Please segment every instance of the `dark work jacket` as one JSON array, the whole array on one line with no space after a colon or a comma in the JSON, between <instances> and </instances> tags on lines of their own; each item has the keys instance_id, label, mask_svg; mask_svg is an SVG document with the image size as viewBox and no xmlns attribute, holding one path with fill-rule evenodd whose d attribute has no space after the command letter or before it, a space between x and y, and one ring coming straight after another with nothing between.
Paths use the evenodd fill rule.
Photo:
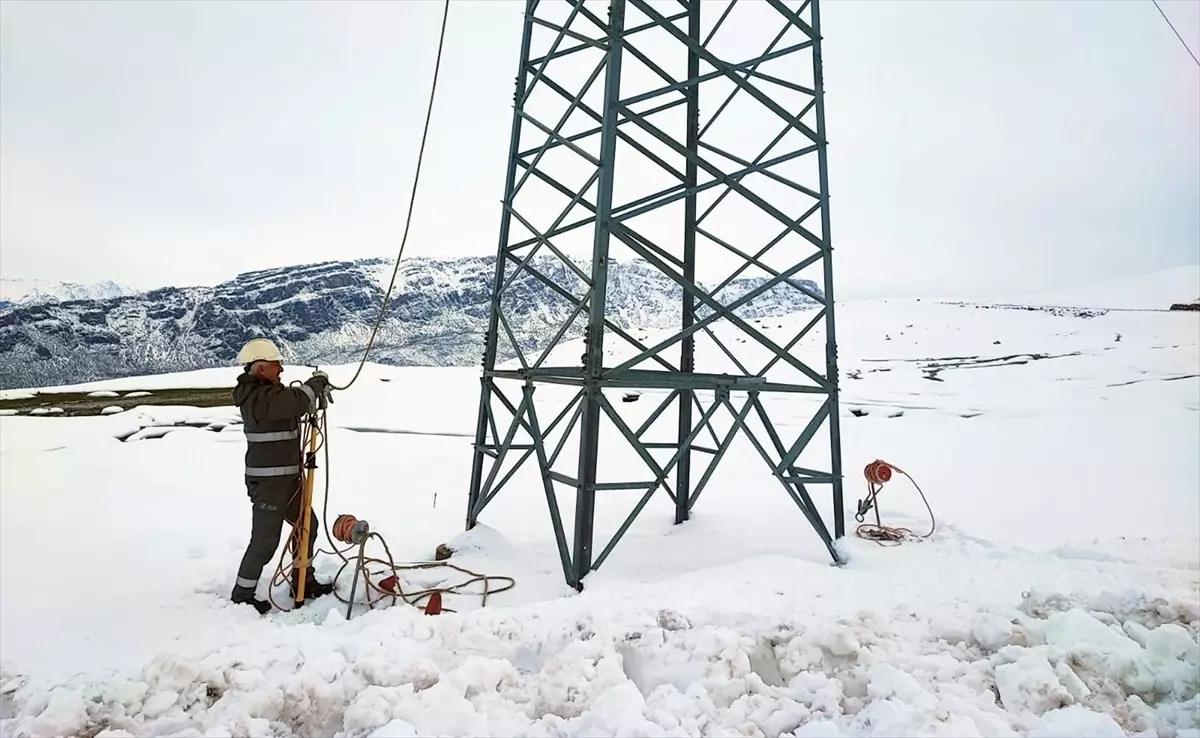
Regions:
<instances>
[{"instance_id":1,"label":"dark work jacket","mask_svg":"<svg viewBox=\"0 0 1200 738\"><path fill-rule=\"evenodd\" d=\"M299 421L313 406L316 394L306 385L287 387L244 373L239 377L232 396L243 420L247 447L245 457L245 475L247 484L263 481L293 481L301 477L302 439L300 438Z\"/></svg>"}]
</instances>

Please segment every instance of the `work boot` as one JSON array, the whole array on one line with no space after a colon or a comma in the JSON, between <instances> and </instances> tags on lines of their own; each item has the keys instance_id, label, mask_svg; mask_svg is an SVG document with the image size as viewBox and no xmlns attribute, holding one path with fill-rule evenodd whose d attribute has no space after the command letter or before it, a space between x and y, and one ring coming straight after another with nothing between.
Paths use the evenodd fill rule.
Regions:
<instances>
[{"instance_id":1,"label":"work boot","mask_svg":"<svg viewBox=\"0 0 1200 738\"><path fill-rule=\"evenodd\" d=\"M310 568L306 570L304 598L306 602L330 594L334 592L334 587L332 583L326 584L316 581L314 570ZM294 600L298 587L298 578L295 572L291 578L291 592Z\"/></svg>"},{"instance_id":2,"label":"work boot","mask_svg":"<svg viewBox=\"0 0 1200 738\"><path fill-rule=\"evenodd\" d=\"M267 601L256 599L254 588L240 587L235 587L231 595L232 602L239 604L248 604L254 607L260 615L264 615L271 611L272 605Z\"/></svg>"}]
</instances>

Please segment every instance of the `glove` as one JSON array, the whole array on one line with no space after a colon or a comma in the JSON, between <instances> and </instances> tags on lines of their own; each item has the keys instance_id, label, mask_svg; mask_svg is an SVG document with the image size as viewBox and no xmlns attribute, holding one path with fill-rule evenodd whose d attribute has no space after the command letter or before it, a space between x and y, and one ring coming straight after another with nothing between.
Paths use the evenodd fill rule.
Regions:
<instances>
[{"instance_id":1,"label":"glove","mask_svg":"<svg viewBox=\"0 0 1200 738\"><path fill-rule=\"evenodd\" d=\"M317 371L304 383L308 386L319 396L329 393L331 385L328 376L324 372Z\"/></svg>"}]
</instances>

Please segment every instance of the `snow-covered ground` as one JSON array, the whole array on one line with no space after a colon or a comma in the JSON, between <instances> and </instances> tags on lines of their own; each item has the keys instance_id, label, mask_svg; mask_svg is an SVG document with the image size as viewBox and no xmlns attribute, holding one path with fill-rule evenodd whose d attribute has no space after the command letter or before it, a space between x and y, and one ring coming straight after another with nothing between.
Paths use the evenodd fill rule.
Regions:
<instances>
[{"instance_id":1,"label":"snow-covered ground","mask_svg":"<svg viewBox=\"0 0 1200 738\"><path fill-rule=\"evenodd\" d=\"M850 563L835 569L817 537L747 443L734 444L686 525L674 526L670 499L656 496L581 594L564 586L540 481L520 473L483 513L480 528L462 533L478 390L478 370L368 367L330 409L330 452L328 517L352 512L385 536L397 560L428 560L439 542L455 544L454 562L472 571L515 578L516 586L480 607L477 597L447 596L446 605L459 611L430 617L411 607L358 608L350 621L334 598L263 617L226 601L251 524L240 472L244 443L232 408L144 407L108 417L0 417L0 689L3 736L65 735L624 736L1008 736L1200 736L1200 316L1193 313L1111 312L1093 318L902 299L838 305L847 519L851 531L865 463L881 457L915 476L939 519L934 538L887 549L851 536L841 543ZM236 368L85 384L71 389L127 391L186 386L231 386ZM924 505L898 478L879 496L885 522L928 531ZM637 492L606 492L597 503L597 543L602 547L636 502ZM771 415L793 438L812 416L812 399L774 401ZM762 332L785 341L809 315L760 321ZM657 394L648 391L625 412L649 414ZM320 576L333 576L341 561L319 556ZM755 359L750 347L718 328L717 335ZM797 346L797 356L820 355L816 339ZM570 536L572 495L559 495ZM345 383L354 367L333 367L333 382ZM426 587L445 575L435 572L408 581ZM610 343L610 366L631 352ZM304 378L304 367L289 367L284 380Z\"/></svg>"}]
</instances>

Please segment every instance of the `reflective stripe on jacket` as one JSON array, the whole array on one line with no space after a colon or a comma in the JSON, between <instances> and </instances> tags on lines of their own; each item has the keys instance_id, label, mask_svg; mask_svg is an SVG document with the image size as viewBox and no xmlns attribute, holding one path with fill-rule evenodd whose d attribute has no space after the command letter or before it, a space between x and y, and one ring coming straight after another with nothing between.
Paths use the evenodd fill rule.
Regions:
<instances>
[{"instance_id":1,"label":"reflective stripe on jacket","mask_svg":"<svg viewBox=\"0 0 1200 738\"><path fill-rule=\"evenodd\" d=\"M299 421L312 407L316 399L313 390L306 385L290 387L274 383L243 373L239 378L232 397L242 416L247 446L245 457L245 477L248 482L256 480L298 478L301 472L303 439L300 438Z\"/></svg>"}]
</instances>

